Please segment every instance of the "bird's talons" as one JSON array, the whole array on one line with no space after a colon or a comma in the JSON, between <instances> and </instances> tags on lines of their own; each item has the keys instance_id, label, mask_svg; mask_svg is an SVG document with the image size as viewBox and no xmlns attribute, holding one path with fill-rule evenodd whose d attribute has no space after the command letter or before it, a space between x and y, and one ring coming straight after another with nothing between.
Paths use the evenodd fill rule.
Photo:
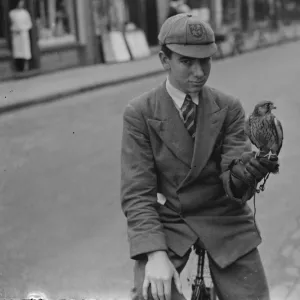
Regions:
<instances>
[{"instance_id":1,"label":"bird's talons","mask_svg":"<svg viewBox=\"0 0 300 300\"><path fill-rule=\"evenodd\" d=\"M273 155L273 154L271 150L267 153L269 154L267 154L262 157L268 157L269 161Z\"/></svg>"}]
</instances>

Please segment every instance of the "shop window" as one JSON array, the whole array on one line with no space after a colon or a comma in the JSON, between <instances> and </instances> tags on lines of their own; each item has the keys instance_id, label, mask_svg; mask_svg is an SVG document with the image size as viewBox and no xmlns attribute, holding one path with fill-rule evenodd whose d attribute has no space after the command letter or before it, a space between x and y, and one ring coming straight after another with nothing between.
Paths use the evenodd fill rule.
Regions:
<instances>
[{"instance_id":1,"label":"shop window","mask_svg":"<svg viewBox=\"0 0 300 300\"><path fill-rule=\"evenodd\" d=\"M72 0L40 0L35 2L36 4L35 10L36 12L36 22L38 30L39 46L42 48L63 44L67 44L76 42L75 10L74 1Z\"/></svg>"},{"instance_id":2,"label":"shop window","mask_svg":"<svg viewBox=\"0 0 300 300\"><path fill-rule=\"evenodd\" d=\"M93 0L92 3L93 13L93 17L95 33L98 37L99 36L106 32L109 28L109 4L108 0Z\"/></svg>"},{"instance_id":3,"label":"shop window","mask_svg":"<svg viewBox=\"0 0 300 300\"><path fill-rule=\"evenodd\" d=\"M254 16L256 21L265 21L267 18L268 20L269 12L269 3L264 1L265 0L255 0L254 3Z\"/></svg>"},{"instance_id":4,"label":"shop window","mask_svg":"<svg viewBox=\"0 0 300 300\"><path fill-rule=\"evenodd\" d=\"M281 6L285 12L285 19L290 21L295 20L298 22L299 22L300 16L300 0L287 0L285 1L281 1Z\"/></svg>"},{"instance_id":5,"label":"shop window","mask_svg":"<svg viewBox=\"0 0 300 300\"><path fill-rule=\"evenodd\" d=\"M126 6L124 0L115 0L110 2L109 13L109 18L110 28L113 29L118 30L122 30L124 25L128 20L128 11Z\"/></svg>"},{"instance_id":6,"label":"shop window","mask_svg":"<svg viewBox=\"0 0 300 300\"><path fill-rule=\"evenodd\" d=\"M234 0L224 0L222 1L223 9L223 23L226 25L232 25L237 19L239 13L238 9L236 5L236 1Z\"/></svg>"},{"instance_id":7,"label":"shop window","mask_svg":"<svg viewBox=\"0 0 300 300\"><path fill-rule=\"evenodd\" d=\"M112 30L122 30L125 24L128 20L128 14L127 7L124 0L93 0L92 2L95 31L98 36Z\"/></svg>"}]
</instances>

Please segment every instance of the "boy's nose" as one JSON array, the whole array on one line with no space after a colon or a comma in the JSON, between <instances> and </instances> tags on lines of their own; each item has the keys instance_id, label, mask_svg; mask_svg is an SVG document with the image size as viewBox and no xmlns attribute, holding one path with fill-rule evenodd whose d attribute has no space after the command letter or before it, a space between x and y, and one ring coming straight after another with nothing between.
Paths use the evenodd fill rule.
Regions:
<instances>
[{"instance_id":1,"label":"boy's nose","mask_svg":"<svg viewBox=\"0 0 300 300\"><path fill-rule=\"evenodd\" d=\"M202 77L204 74L202 66L200 62L199 61L195 61L193 68L194 76L197 77Z\"/></svg>"}]
</instances>

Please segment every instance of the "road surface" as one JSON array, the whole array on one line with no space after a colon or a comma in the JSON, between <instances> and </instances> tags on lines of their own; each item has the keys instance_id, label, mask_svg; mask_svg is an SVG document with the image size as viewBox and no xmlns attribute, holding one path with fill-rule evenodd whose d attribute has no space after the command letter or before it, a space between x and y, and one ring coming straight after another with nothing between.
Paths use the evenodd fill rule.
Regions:
<instances>
[{"instance_id":1,"label":"road surface","mask_svg":"<svg viewBox=\"0 0 300 300\"><path fill-rule=\"evenodd\" d=\"M121 213L119 195L120 159L120 145L123 109L130 99L160 83L164 75L135 82L80 95L55 103L1 116L0 125L0 297L25 297L29 291L42 291L51 299L71 298L76 299L89 298L106 299L128 295L132 277L132 263L129 259L125 219ZM281 164L280 174L271 176L268 181L266 191L257 197L257 218L264 240L260 250L271 287L277 294L286 294L299 278L300 258L300 205L299 186L300 132L298 128L300 121L300 64L299 59L300 43L291 43L220 61L214 62L209 84L240 98L248 114L256 103L264 98L274 100L278 108L276 114L283 124L285 136L282 152L280 156Z\"/></svg>"}]
</instances>

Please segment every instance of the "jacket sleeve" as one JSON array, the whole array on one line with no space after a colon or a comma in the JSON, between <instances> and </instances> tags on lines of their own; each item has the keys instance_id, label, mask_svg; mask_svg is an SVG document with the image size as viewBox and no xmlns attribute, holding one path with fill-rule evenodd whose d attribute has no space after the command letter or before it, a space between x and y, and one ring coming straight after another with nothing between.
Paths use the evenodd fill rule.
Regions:
<instances>
[{"instance_id":1,"label":"jacket sleeve","mask_svg":"<svg viewBox=\"0 0 300 300\"><path fill-rule=\"evenodd\" d=\"M123 130L121 152L121 201L122 209L127 219L128 232L128 236L130 247L130 257L133 259L141 259L146 253L161 250L168 250L162 224L160 221L159 215L156 209L157 201L157 177L155 169L155 164L151 147L146 123L141 113L136 110L130 103L125 110L123 118Z\"/></svg>"},{"instance_id":2,"label":"jacket sleeve","mask_svg":"<svg viewBox=\"0 0 300 300\"><path fill-rule=\"evenodd\" d=\"M222 172L221 177L225 191L229 198L236 201L244 203L248 200L252 198L254 191L251 187L245 190L243 196L239 199L234 196L230 185L230 172L228 168L231 162L235 159L240 158L243 153L251 151L251 144L248 138L245 134L244 130L245 118L245 113L243 108L239 100L233 100L231 106L229 108L228 115L225 122L225 131L223 144L221 158L221 166Z\"/></svg>"}]
</instances>

